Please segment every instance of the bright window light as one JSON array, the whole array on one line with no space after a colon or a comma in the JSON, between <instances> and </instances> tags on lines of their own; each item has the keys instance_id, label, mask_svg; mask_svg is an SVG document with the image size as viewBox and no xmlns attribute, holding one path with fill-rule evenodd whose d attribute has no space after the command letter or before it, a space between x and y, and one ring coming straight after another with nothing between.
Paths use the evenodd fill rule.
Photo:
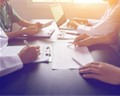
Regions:
<instances>
[{"instance_id":1,"label":"bright window light","mask_svg":"<svg viewBox=\"0 0 120 96\"><path fill-rule=\"evenodd\" d=\"M103 1L104 0L74 0L74 2L79 3L99 3Z\"/></svg>"},{"instance_id":2,"label":"bright window light","mask_svg":"<svg viewBox=\"0 0 120 96\"><path fill-rule=\"evenodd\" d=\"M72 2L72 0L31 0L34 2Z\"/></svg>"},{"instance_id":3,"label":"bright window light","mask_svg":"<svg viewBox=\"0 0 120 96\"><path fill-rule=\"evenodd\" d=\"M68 2L81 3L100 3L104 1L102 0L31 0L34 2Z\"/></svg>"}]
</instances>

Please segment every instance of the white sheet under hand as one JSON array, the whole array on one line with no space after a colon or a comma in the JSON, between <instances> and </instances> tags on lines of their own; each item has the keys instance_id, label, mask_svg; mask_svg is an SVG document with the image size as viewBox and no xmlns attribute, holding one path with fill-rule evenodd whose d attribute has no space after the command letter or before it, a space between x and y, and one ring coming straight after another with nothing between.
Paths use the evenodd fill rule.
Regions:
<instances>
[{"instance_id":1,"label":"white sheet under hand","mask_svg":"<svg viewBox=\"0 0 120 96\"><path fill-rule=\"evenodd\" d=\"M56 42L53 46L53 56L52 69L74 69L78 68L76 69L80 68L80 64L79 66L72 58L74 58L78 61L83 65L86 65L88 63L93 62L93 59L87 47L76 47L76 48L73 46L67 47L68 44L66 43L62 43L56 44Z\"/></svg>"}]
</instances>

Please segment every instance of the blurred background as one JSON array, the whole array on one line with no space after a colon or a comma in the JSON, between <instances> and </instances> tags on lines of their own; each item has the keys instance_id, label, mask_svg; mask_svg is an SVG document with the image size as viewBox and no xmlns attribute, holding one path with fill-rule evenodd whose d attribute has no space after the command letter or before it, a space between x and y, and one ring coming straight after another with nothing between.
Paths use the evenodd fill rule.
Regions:
<instances>
[{"instance_id":1,"label":"blurred background","mask_svg":"<svg viewBox=\"0 0 120 96\"><path fill-rule=\"evenodd\" d=\"M79 17L80 18L87 18L98 19L103 15L105 11L108 6L108 3L104 2L102 1L104 0L10 0L10 2L13 7L21 17L27 20L36 19L42 19L53 18L52 14L50 10L49 6L55 4L61 4L64 12L67 18Z\"/></svg>"}]
</instances>

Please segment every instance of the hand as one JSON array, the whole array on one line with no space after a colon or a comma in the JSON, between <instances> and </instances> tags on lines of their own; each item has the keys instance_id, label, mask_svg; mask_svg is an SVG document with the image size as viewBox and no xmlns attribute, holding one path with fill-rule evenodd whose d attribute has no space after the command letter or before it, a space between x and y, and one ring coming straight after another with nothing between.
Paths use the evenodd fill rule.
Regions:
<instances>
[{"instance_id":1,"label":"hand","mask_svg":"<svg viewBox=\"0 0 120 96\"><path fill-rule=\"evenodd\" d=\"M74 41L73 43L74 45L83 46L89 46L97 44L110 44L118 42L117 41L118 33L113 33L115 32L108 34L100 36L90 36L86 34L79 35Z\"/></svg>"},{"instance_id":2,"label":"hand","mask_svg":"<svg viewBox=\"0 0 120 96\"><path fill-rule=\"evenodd\" d=\"M103 82L109 83L110 84L114 84L115 85L120 84L120 68L113 65L101 62L94 62L92 63L91 63L81 68L80 67L80 72L84 78L91 78L99 80Z\"/></svg>"},{"instance_id":3,"label":"hand","mask_svg":"<svg viewBox=\"0 0 120 96\"><path fill-rule=\"evenodd\" d=\"M35 26L39 29L42 29L43 24L41 23L37 22L34 24L32 25Z\"/></svg>"},{"instance_id":4,"label":"hand","mask_svg":"<svg viewBox=\"0 0 120 96\"><path fill-rule=\"evenodd\" d=\"M77 29L77 28L79 25L80 24L74 21L71 21L67 23L67 27Z\"/></svg>"},{"instance_id":5,"label":"hand","mask_svg":"<svg viewBox=\"0 0 120 96\"><path fill-rule=\"evenodd\" d=\"M40 54L40 51L39 46L34 47L36 46L31 46L28 48L29 47L25 47L18 53L20 54L18 54L20 58L23 63L24 64L32 62L37 59Z\"/></svg>"},{"instance_id":6,"label":"hand","mask_svg":"<svg viewBox=\"0 0 120 96\"><path fill-rule=\"evenodd\" d=\"M75 21L80 24L83 24L88 25L88 20L83 18L74 18L72 19L71 20L71 21Z\"/></svg>"},{"instance_id":7,"label":"hand","mask_svg":"<svg viewBox=\"0 0 120 96\"><path fill-rule=\"evenodd\" d=\"M23 33L27 35L32 36L38 33L39 33L39 28L38 28L34 26L29 26L31 27L27 27L26 29L21 30L22 32Z\"/></svg>"},{"instance_id":8,"label":"hand","mask_svg":"<svg viewBox=\"0 0 120 96\"><path fill-rule=\"evenodd\" d=\"M90 46L98 43L98 41L96 41L97 38L89 36L90 35L84 34L79 35L74 41L73 44L76 46Z\"/></svg>"},{"instance_id":9,"label":"hand","mask_svg":"<svg viewBox=\"0 0 120 96\"><path fill-rule=\"evenodd\" d=\"M85 34L81 34L76 38L75 38L74 42L80 42L78 41L83 40L90 37L89 35Z\"/></svg>"}]
</instances>

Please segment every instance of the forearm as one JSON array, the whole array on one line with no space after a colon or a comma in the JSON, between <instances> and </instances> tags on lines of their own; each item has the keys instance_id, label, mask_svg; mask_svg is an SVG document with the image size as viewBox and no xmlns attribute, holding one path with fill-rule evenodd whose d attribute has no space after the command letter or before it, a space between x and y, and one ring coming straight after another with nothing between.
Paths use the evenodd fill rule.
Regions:
<instances>
[{"instance_id":1,"label":"forearm","mask_svg":"<svg viewBox=\"0 0 120 96\"><path fill-rule=\"evenodd\" d=\"M25 27L32 26L34 25L30 22L25 20L19 20L21 21L17 22L19 25Z\"/></svg>"},{"instance_id":2,"label":"forearm","mask_svg":"<svg viewBox=\"0 0 120 96\"><path fill-rule=\"evenodd\" d=\"M95 37L97 39L95 41L99 44L112 44L116 42L117 42L117 38L115 34L117 33L111 33L113 34L108 34L103 36L99 36Z\"/></svg>"},{"instance_id":3,"label":"forearm","mask_svg":"<svg viewBox=\"0 0 120 96\"><path fill-rule=\"evenodd\" d=\"M100 22L100 20L92 19L87 19L88 21L88 25L94 26L95 25Z\"/></svg>"},{"instance_id":4,"label":"forearm","mask_svg":"<svg viewBox=\"0 0 120 96\"><path fill-rule=\"evenodd\" d=\"M9 32L5 34L7 35L9 39L11 39L21 36L25 35L23 34L25 33L21 30L19 31L13 32Z\"/></svg>"}]
</instances>

